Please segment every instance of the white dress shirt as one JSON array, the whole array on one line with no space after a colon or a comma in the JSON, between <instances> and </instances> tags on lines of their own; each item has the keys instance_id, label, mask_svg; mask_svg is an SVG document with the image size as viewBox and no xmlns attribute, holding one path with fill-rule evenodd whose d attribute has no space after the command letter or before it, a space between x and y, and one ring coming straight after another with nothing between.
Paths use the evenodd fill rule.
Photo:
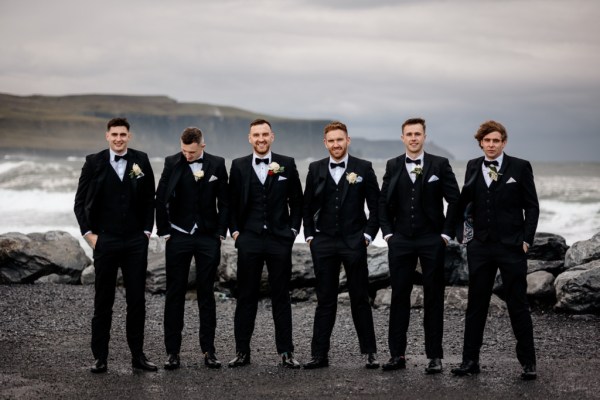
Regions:
<instances>
[{"instance_id":1,"label":"white dress shirt","mask_svg":"<svg viewBox=\"0 0 600 400\"><path fill-rule=\"evenodd\" d=\"M486 163L482 163L482 168L483 176L485 180L487 186L489 187L493 181L489 174L490 170L491 169L484 164ZM496 167L496 171L500 171L501 166L502 164L504 153L501 154L501 155L494 160L490 160L485 157L486 162L487 161L497 161L499 165Z\"/></svg>"}]
</instances>

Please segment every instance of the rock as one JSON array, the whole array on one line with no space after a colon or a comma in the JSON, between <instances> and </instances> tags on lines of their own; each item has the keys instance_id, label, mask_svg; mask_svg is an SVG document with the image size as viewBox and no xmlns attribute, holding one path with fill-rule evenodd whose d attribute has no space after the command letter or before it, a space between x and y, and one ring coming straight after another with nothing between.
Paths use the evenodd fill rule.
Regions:
<instances>
[{"instance_id":1,"label":"rock","mask_svg":"<svg viewBox=\"0 0 600 400\"><path fill-rule=\"evenodd\" d=\"M544 271L540 270L527 275L527 295L535 299L544 300L550 300L554 301L555 297L555 289L553 284L555 279L551 273Z\"/></svg>"},{"instance_id":2,"label":"rock","mask_svg":"<svg viewBox=\"0 0 600 400\"><path fill-rule=\"evenodd\" d=\"M564 260L556 260L552 261L540 260L535 260L527 259L528 270L528 274L538 271L545 271L550 273L555 276L561 273L565 270L564 264Z\"/></svg>"},{"instance_id":3,"label":"rock","mask_svg":"<svg viewBox=\"0 0 600 400\"><path fill-rule=\"evenodd\" d=\"M444 270L446 285L454 286L457 285L461 286L468 285L468 266L466 252L466 245L459 244L455 241L451 241L446 248Z\"/></svg>"},{"instance_id":4,"label":"rock","mask_svg":"<svg viewBox=\"0 0 600 400\"><path fill-rule=\"evenodd\" d=\"M68 233L61 231L50 231L45 233L32 233L27 235L13 232L0 235L0 283L31 283L44 276L52 274L71 276L70 283L77 283L82 272L91 262L80 245L78 240Z\"/></svg>"},{"instance_id":5,"label":"rock","mask_svg":"<svg viewBox=\"0 0 600 400\"><path fill-rule=\"evenodd\" d=\"M556 279L554 285L555 285L557 302L554 308L559 311L578 313L600 313L600 260L594 260L594 261L572 268L561 274Z\"/></svg>"},{"instance_id":6,"label":"rock","mask_svg":"<svg viewBox=\"0 0 600 400\"><path fill-rule=\"evenodd\" d=\"M301 302L308 301L312 299L316 301L316 297L315 290L312 288L296 288L291 291L290 296L292 301L295 302Z\"/></svg>"},{"instance_id":7,"label":"rock","mask_svg":"<svg viewBox=\"0 0 600 400\"><path fill-rule=\"evenodd\" d=\"M36 283L42 283L63 284L79 284L79 278L74 276L66 275L59 275L54 273L49 275L44 276L37 280Z\"/></svg>"},{"instance_id":8,"label":"rock","mask_svg":"<svg viewBox=\"0 0 600 400\"><path fill-rule=\"evenodd\" d=\"M576 266L588 263L594 260L600 259L600 233L596 233L591 239L583 241L575 242L567 251L565 257L565 268L569 269Z\"/></svg>"},{"instance_id":9,"label":"rock","mask_svg":"<svg viewBox=\"0 0 600 400\"><path fill-rule=\"evenodd\" d=\"M377 291L377 294L374 301L374 305L377 307L382 306L390 306L392 298L392 289L382 289ZM415 285L412 290L411 295L411 308L423 308L423 290L421 286Z\"/></svg>"},{"instance_id":10,"label":"rock","mask_svg":"<svg viewBox=\"0 0 600 400\"><path fill-rule=\"evenodd\" d=\"M95 270L94 265L90 265L84 269L81 275L81 284L86 285L93 285L95 282Z\"/></svg>"},{"instance_id":11,"label":"rock","mask_svg":"<svg viewBox=\"0 0 600 400\"><path fill-rule=\"evenodd\" d=\"M462 287L446 287L445 306L447 308L457 309L466 312L468 303L468 288ZM488 315L497 316L506 314L507 310L505 302L501 300L498 296L492 294L488 311Z\"/></svg>"},{"instance_id":12,"label":"rock","mask_svg":"<svg viewBox=\"0 0 600 400\"><path fill-rule=\"evenodd\" d=\"M543 260L547 261L564 260L565 254L568 248L565 240L562 236L550 233L539 232L535 234L534 241L528 252L528 259L535 260Z\"/></svg>"}]
</instances>

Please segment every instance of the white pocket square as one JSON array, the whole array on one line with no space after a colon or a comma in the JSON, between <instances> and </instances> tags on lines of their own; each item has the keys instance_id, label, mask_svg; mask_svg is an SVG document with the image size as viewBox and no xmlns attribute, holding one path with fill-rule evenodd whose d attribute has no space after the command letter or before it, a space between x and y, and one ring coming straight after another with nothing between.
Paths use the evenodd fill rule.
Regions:
<instances>
[{"instance_id":1,"label":"white pocket square","mask_svg":"<svg viewBox=\"0 0 600 400\"><path fill-rule=\"evenodd\" d=\"M428 183L437 181L440 179L435 175L433 175L429 178Z\"/></svg>"},{"instance_id":2,"label":"white pocket square","mask_svg":"<svg viewBox=\"0 0 600 400\"><path fill-rule=\"evenodd\" d=\"M209 182L212 182L218 180L218 178L216 176L212 175L211 176L209 179Z\"/></svg>"},{"instance_id":3,"label":"white pocket square","mask_svg":"<svg viewBox=\"0 0 600 400\"><path fill-rule=\"evenodd\" d=\"M278 181L280 181L287 180L287 178L283 176L280 175L278 179Z\"/></svg>"},{"instance_id":4,"label":"white pocket square","mask_svg":"<svg viewBox=\"0 0 600 400\"><path fill-rule=\"evenodd\" d=\"M511 177L511 179L510 177L506 183L508 184L511 183L516 183L516 180L515 179Z\"/></svg>"}]
</instances>

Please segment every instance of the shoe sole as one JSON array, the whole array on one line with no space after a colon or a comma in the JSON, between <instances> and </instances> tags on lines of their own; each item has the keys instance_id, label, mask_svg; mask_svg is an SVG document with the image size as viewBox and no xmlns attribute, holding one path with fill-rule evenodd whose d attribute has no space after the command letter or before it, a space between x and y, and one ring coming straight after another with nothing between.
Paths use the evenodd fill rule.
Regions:
<instances>
[{"instance_id":1,"label":"shoe sole","mask_svg":"<svg viewBox=\"0 0 600 400\"><path fill-rule=\"evenodd\" d=\"M368 369L377 369L381 366L378 364L376 365L365 365L365 368Z\"/></svg>"}]
</instances>

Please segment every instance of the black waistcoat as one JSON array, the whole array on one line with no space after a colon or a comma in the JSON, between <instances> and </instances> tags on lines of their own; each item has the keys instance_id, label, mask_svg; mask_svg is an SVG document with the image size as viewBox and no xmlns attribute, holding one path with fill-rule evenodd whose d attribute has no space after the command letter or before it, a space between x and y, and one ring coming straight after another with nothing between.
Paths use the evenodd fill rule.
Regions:
<instances>
[{"instance_id":1,"label":"black waistcoat","mask_svg":"<svg viewBox=\"0 0 600 400\"><path fill-rule=\"evenodd\" d=\"M407 236L413 236L436 232L435 229L431 226L431 222L427 217L423 210L422 203L422 176L416 178L415 183L413 183L408 174L404 173L396 186L394 194L397 200L397 209L394 227L395 231Z\"/></svg>"},{"instance_id":2,"label":"black waistcoat","mask_svg":"<svg viewBox=\"0 0 600 400\"><path fill-rule=\"evenodd\" d=\"M489 189L487 186L482 172L480 172L476 182L473 211L473 218L474 236L478 239L484 241L488 240L493 241L498 241L499 239L497 231L497 223L494 205L495 203L495 191L491 190L497 184L493 181Z\"/></svg>"},{"instance_id":3,"label":"black waistcoat","mask_svg":"<svg viewBox=\"0 0 600 400\"><path fill-rule=\"evenodd\" d=\"M323 190L323 204L319 215L318 228L323 233L334 236L340 234L341 224L340 217L341 203L343 188L343 181L344 177L342 177L337 185L329 173L328 173L324 189Z\"/></svg>"},{"instance_id":4,"label":"black waistcoat","mask_svg":"<svg viewBox=\"0 0 600 400\"><path fill-rule=\"evenodd\" d=\"M264 227L270 228L268 222L267 192L267 188L266 186L267 180L265 180L265 185L262 184L253 168L251 172L250 189L248 199L248 208L247 217L244 224L244 229L257 233L261 233L264 229Z\"/></svg>"},{"instance_id":5,"label":"black waistcoat","mask_svg":"<svg viewBox=\"0 0 600 400\"><path fill-rule=\"evenodd\" d=\"M97 210L97 232L122 235L137 232L143 229L142 222L138 217L132 199L132 187L129 176L126 172L122 182L110 164L106 176L100 189L98 195L100 197L98 203L100 206Z\"/></svg>"},{"instance_id":6,"label":"black waistcoat","mask_svg":"<svg viewBox=\"0 0 600 400\"><path fill-rule=\"evenodd\" d=\"M196 223L199 232L203 232L204 227L200 218L199 210L200 190L199 192L200 183L196 181L191 169L186 166L175 188L175 196L169 202L169 212L170 222L190 233Z\"/></svg>"}]
</instances>

